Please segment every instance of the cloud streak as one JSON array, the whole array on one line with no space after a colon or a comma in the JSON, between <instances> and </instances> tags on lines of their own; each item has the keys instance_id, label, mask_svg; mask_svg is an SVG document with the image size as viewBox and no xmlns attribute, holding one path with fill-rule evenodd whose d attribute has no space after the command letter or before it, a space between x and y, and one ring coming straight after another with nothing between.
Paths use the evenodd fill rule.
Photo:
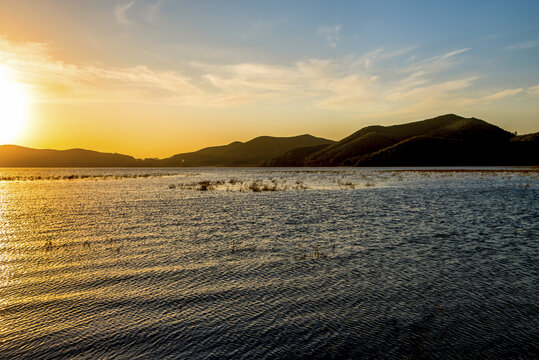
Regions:
<instances>
[{"instance_id":1,"label":"cloud streak","mask_svg":"<svg viewBox=\"0 0 539 360\"><path fill-rule=\"evenodd\" d=\"M528 92L533 95L539 95L539 85L535 85L537 86L533 86L528 89Z\"/></svg>"},{"instance_id":2,"label":"cloud streak","mask_svg":"<svg viewBox=\"0 0 539 360\"><path fill-rule=\"evenodd\" d=\"M52 58L49 54L47 45L39 43L29 43L19 44L0 39L0 63L6 64L17 74L18 80L32 90L36 102L100 102L123 101L144 101L144 97L153 101L167 101L171 99L177 99L182 103L187 103L200 95L200 91L193 85L191 80L180 72L162 71L154 70L146 66L138 66L126 68L118 68L95 65L79 65L66 63Z\"/></svg>"},{"instance_id":3,"label":"cloud streak","mask_svg":"<svg viewBox=\"0 0 539 360\"><path fill-rule=\"evenodd\" d=\"M509 89L498 92L484 97L483 99L486 100L496 100L504 98L511 96L513 96L522 92L523 90L522 88L518 88L516 89Z\"/></svg>"},{"instance_id":4,"label":"cloud streak","mask_svg":"<svg viewBox=\"0 0 539 360\"><path fill-rule=\"evenodd\" d=\"M131 2L123 4L120 4L116 5L113 12L116 20L118 24L127 25L132 24L132 21L129 20L127 16L127 11L134 5L135 1L131 1Z\"/></svg>"},{"instance_id":5,"label":"cloud streak","mask_svg":"<svg viewBox=\"0 0 539 360\"><path fill-rule=\"evenodd\" d=\"M524 93L539 93L536 86L525 91L521 88L504 90L490 95L462 96L463 90L472 88L478 76L444 77L444 73L458 63L458 57L469 49L460 49L391 69L379 68L379 61L404 54L410 50L388 51L379 49L360 56L349 56L333 59L306 59L287 66L281 66L253 63L227 64L190 63L175 71L156 69L143 65L131 67L111 67L100 64L77 64L67 63L52 57L46 44L38 43L14 43L0 38L0 63L12 68L17 74L20 82L26 85L35 95L34 100L40 102L85 103L96 102L145 102L183 106L208 107L228 107L267 103L278 104L298 102L307 106L335 111L343 111L372 117L393 114L403 114L415 112L434 112L443 109L460 108L476 104L497 101Z\"/></svg>"},{"instance_id":6,"label":"cloud streak","mask_svg":"<svg viewBox=\"0 0 539 360\"><path fill-rule=\"evenodd\" d=\"M519 43L508 46L507 49L512 50L522 50L534 48L538 46L539 46L539 40L533 40L535 41L531 41L523 42Z\"/></svg>"}]
</instances>

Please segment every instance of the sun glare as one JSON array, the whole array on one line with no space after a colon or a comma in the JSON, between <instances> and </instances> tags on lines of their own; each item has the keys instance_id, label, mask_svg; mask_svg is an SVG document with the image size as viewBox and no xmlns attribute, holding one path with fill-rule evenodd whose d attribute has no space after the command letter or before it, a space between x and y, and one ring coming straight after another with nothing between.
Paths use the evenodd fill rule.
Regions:
<instances>
[{"instance_id":1,"label":"sun glare","mask_svg":"<svg viewBox=\"0 0 539 360\"><path fill-rule=\"evenodd\" d=\"M0 65L0 144L14 143L22 133L27 117L28 97L24 86L14 80L14 74L11 69Z\"/></svg>"}]
</instances>

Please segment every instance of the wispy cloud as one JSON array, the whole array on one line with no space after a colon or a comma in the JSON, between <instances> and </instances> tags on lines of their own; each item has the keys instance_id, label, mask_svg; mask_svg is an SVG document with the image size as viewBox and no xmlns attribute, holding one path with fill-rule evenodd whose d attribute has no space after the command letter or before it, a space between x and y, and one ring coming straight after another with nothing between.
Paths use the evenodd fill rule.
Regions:
<instances>
[{"instance_id":1,"label":"wispy cloud","mask_svg":"<svg viewBox=\"0 0 539 360\"><path fill-rule=\"evenodd\" d=\"M132 1L128 3L120 4L116 5L113 12L116 20L119 24L127 25L132 23L132 22L127 16L127 11L134 5L135 1Z\"/></svg>"},{"instance_id":2,"label":"wispy cloud","mask_svg":"<svg viewBox=\"0 0 539 360\"><path fill-rule=\"evenodd\" d=\"M192 83L191 79L180 72L154 70L146 66L140 66L125 68L117 68L96 64L72 64L51 58L46 44L36 43L13 43L0 38L0 62L11 68L17 75L20 82L25 84L34 94L34 101L43 102L93 102L136 101L171 101L170 99L186 104L200 96L201 92Z\"/></svg>"},{"instance_id":3,"label":"wispy cloud","mask_svg":"<svg viewBox=\"0 0 539 360\"><path fill-rule=\"evenodd\" d=\"M270 31L275 29L282 20L257 20L247 19L246 22L251 28L261 31Z\"/></svg>"},{"instance_id":4,"label":"wispy cloud","mask_svg":"<svg viewBox=\"0 0 539 360\"><path fill-rule=\"evenodd\" d=\"M521 50L534 48L538 46L539 46L539 40L532 40L534 41L530 41L518 43L508 46L507 45L507 49L512 50Z\"/></svg>"},{"instance_id":5,"label":"wispy cloud","mask_svg":"<svg viewBox=\"0 0 539 360\"><path fill-rule=\"evenodd\" d=\"M150 22L154 22L157 18L159 14L161 7L165 1L166 0L158 0L154 2L146 6L146 7L143 14L144 19Z\"/></svg>"},{"instance_id":6,"label":"wispy cloud","mask_svg":"<svg viewBox=\"0 0 539 360\"><path fill-rule=\"evenodd\" d=\"M535 85L537 86L533 86L528 88L528 92L533 95L539 95L539 85Z\"/></svg>"},{"instance_id":7,"label":"wispy cloud","mask_svg":"<svg viewBox=\"0 0 539 360\"><path fill-rule=\"evenodd\" d=\"M324 37L328 42L331 47L337 47L339 40L339 34L341 29L341 25L321 25L318 30L318 34Z\"/></svg>"},{"instance_id":8,"label":"wispy cloud","mask_svg":"<svg viewBox=\"0 0 539 360\"><path fill-rule=\"evenodd\" d=\"M524 92L524 88L518 88L514 89L507 89L499 91L485 95L480 96L460 98L456 103L457 106L462 107L468 107L474 105L483 104L487 104L520 94Z\"/></svg>"},{"instance_id":9,"label":"wispy cloud","mask_svg":"<svg viewBox=\"0 0 539 360\"><path fill-rule=\"evenodd\" d=\"M422 60L419 60L414 62L408 66L401 69L401 72L405 73L409 73L413 77L417 77L435 73L439 73L451 67L455 64L454 59L456 56L466 52L470 50L469 48L464 48L462 49L456 50L449 52L436 56Z\"/></svg>"},{"instance_id":10,"label":"wispy cloud","mask_svg":"<svg viewBox=\"0 0 539 360\"><path fill-rule=\"evenodd\" d=\"M519 88L515 89L507 89L484 97L483 100L496 100L504 98L515 95L520 93L525 89Z\"/></svg>"},{"instance_id":11,"label":"wispy cloud","mask_svg":"<svg viewBox=\"0 0 539 360\"><path fill-rule=\"evenodd\" d=\"M407 51L386 51L379 49L361 56L349 56L338 59L309 59L297 62L289 67L260 65L262 64L217 65L197 64L206 74L206 79L219 91L231 94L248 94L253 99L281 99L281 101L292 101L299 98L308 99L317 107L339 111L352 111L363 114L380 113L386 111L397 112L412 105L428 107L434 105L441 106L457 96L458 91L471 86L476 78L471 76L445 81L435 80L431 78L448 68L456 61L452 58L468 50L462 49L421 61L395 71L392 77L387 78L385 69L377 69L376 61L403 54Z\"/></svg>"},{"instance_id":12,"label":"wispy cloud","mask_svg":"<svg viewBox=\"0 0 539 360\"><path fill-rule=\"evenodd\" d=\"M525 91L521 88L508 89L491 94L471 90L477 77L469 74L465 76L447 76L447 71L459 62L456 58L468 50L462 49L415 61L405 66L389 69L378 66L379 60L407 52L378 49L361 56L349 56L331 59L305 59L286 66L255 63L223 64L194 63L185 64L181 70L167 71L146 66L124 67L113 67L102 64L78 64L68 63L52 57L46 44L36 43L14 43L0 38L0 62L18 72L20 81L36 94L35 101L76 103L99 102L146 102L184 106L221 107L265 103L283 104L298 101L309 106L337 111L345 111L373 117L390 114L425 113L452 110L484 102L499 101L524 92L539 94L539 85Z\"/></svg>"}]
</instances>

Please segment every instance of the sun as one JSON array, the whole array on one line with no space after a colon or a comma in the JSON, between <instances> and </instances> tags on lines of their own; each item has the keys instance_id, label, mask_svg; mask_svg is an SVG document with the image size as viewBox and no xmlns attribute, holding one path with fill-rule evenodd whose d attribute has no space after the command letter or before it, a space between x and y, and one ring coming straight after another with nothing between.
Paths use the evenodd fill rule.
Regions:
<instances>
[{"instance_id":1,"label":"sun","mask_svg":"<svg viewBox=\"0 0 539 360\"><path fill-rule=\"evenodd\" d=\"M28 101L28 96L26 90L23 85L14 80L14 71L0 64L0 144L13 143L18 139L22 132L27 119Z\"/></svg>"}]
</instances>

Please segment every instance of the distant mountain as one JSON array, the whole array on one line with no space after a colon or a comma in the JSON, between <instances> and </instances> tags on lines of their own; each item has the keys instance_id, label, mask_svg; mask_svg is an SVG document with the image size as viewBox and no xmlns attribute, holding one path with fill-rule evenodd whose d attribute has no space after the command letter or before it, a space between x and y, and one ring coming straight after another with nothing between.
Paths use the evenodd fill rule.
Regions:
<instances>
[{"instance_id":1,"label":"distant mountain","mask_svg":"<svg viewBox=\"0 0 539 360\"><path fill-rule=\"evenodd\" d=\"M483 165L526 165L539 164L538 152L532 152L537 149L538 139L536 135L517 136L487 122L474 118L464 118L453 114L449 114L426 120L393 126L369 126L358 131L342 140L320 149L304 149L304 155L297 149L271 161L273 166L286 166L290 164L294 166L420 166Z\"/></svg>"},{"instance_id":2,"label":"distant mountain","mask_svg":"<svg viewBox=\"0 0 539 360\"><path fill-rule=\"evenodd\" d=\"M179 154L163 159L136 159L131 156L113 153L106 153L80 149L61 150L35 149L13 145L0 145L0 167L146 167L203 166L258 166L267 165L271 159L281 156L289 150L300 147L324 145L328 145L335 142L334 141L307 135L302 135L291 137L277 137L261 136L244 143L237 141L228 145L205 148L194 152Z\"/></svg>"},{"instance_id":3,"label":"distant mountain","mask_svg":"<svg viewBox=\"0 0 539 360\"><path fill-rule=\"evenodd\" d=\"M118 154L106 153L80 149L62 150L35 149L13 145L0 145L0 167L123 167L142 166L143 160L138 160L130 156Z\"/></svg>"},{"instance_id":4,"label":"distant mountain","mask_svg":"<svg viewBox=\"0 0 539 360\"><path fill-rule=\"evenodd\" d=\"M260 166L270 164L271 160L281 156L292 149L316 146L326 146L334 143L334 141L316 137L309 135L302 135L291 137L276 137L264 136L258 137L244 143L240 142L234 142L228 145L205 148L195 152L185 153L175 155L168 159L162 160L168 163L180 164L184 166Z\"/></svg>"},{"instance_id":5,"label":"distant mountain","mask_svg":"<svg viewBox=\"0 0 539 360\"><path fill-rule=\"evenodd\" d=\"M34 149L13 145L0 145L0 167L150 167L209 166L217 167L246 166L423 166L510 165L539 165L539 133L518 136L477 118L464 118L453 114L449 114L426 120L393 126L372 126L366 127L337 142L308 135L289 137L260 136L244 143L237 141L226 145L205 148L194 152L177 154L165 159L136 159L132 156L79 149L63 150L46 150Z\"/></svg>"}]
</instances>

